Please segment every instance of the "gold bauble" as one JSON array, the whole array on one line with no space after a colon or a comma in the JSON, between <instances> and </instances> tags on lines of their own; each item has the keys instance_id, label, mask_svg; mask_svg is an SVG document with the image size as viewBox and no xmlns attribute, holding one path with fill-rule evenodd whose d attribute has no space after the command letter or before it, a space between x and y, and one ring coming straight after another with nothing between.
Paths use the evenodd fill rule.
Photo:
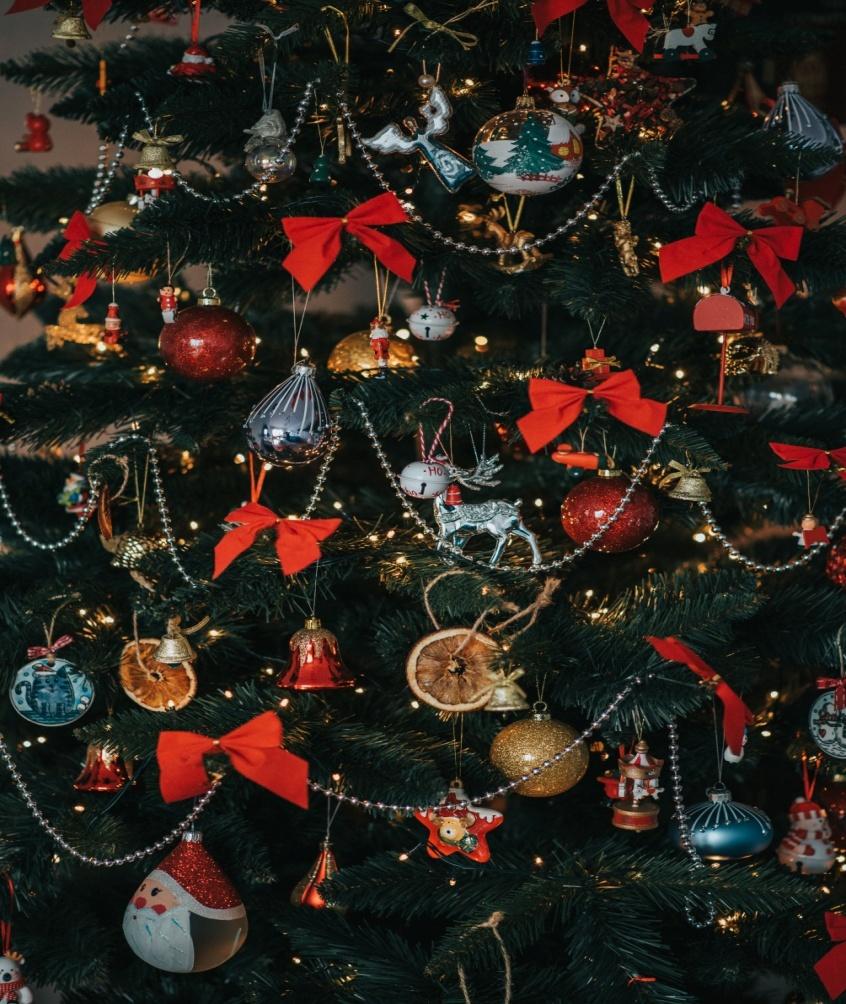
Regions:
<instances>
[{"instance_id":1,"label":"gold bauble","mask_svg":"<svg viewBox=\"0 0 846 1004\"><path fill-rule=\"evenodd\" d=\"M138 211L136 207L122 199L103 203L93 210L86 218L88 222L92 239L98 239L122 229L131 226ZM150 276L144 272L132 272L126 275L118 275L115 280L121 284L134 284L149 281Z\"/></svg>"},{"instance_id":2,"label":"gold bauble","mask_svg":"<svg viewBox=\"0 0 846 1004\"><path fill-rule=\"evenodd\" d=\"M327 363L328 369L334 372L357 372L366 377L374 376L379 370L370 341L370 329L350 334L337 343L331 352ZM391 338L388 359L388 369L414 368L418 361L414 353L414 348L409 342L396 338Z\"/></svg>"},{"instance_id":3,"label":"gold bauble","mask_svg":"<svg viewBox=\"0 0 846 1004\"><path fill-rule=\"evenodd\" d=\"M489 757L492 764L503 773L509 781L515 781L572 744L580 735L574 728L551 718L545 711L537 710L528 718L510 724L496 735L491 746ZM550 797L568 790L578 783L586 772L589 756L586 745L581 741L570 753L514 789L518 794L534 797Z\"/></svg>"}]
</instances>

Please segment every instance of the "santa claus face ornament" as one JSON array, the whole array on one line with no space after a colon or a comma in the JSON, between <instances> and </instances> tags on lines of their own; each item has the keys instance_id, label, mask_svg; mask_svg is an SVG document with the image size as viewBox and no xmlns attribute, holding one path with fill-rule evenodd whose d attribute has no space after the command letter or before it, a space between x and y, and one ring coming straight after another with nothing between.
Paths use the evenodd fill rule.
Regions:
<instances>
[{"instance_id":1,"label":"santa claus face ornament","mask_svg":"<svg viewBox=\"0 0 846 1004\"><path fill-rule=\"evenodd\" d=\"M183 835L182 841L171 853L141 884L131 898L124 915L123 930L129 946L138 957L151 966L167 972L182 973L202 972L218 967L234 956L244 944L248 928L245 908L237 891L204 847L199 833L189 831Z\"/></svg>"}]
</instances>

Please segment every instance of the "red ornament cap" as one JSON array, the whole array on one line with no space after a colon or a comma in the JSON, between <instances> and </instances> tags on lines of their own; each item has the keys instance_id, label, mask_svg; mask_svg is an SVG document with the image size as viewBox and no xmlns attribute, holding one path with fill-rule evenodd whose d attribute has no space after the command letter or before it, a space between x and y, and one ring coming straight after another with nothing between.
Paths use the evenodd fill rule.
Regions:
<instances>
[{"instance_id":1,"label":"red ornament cap","mask_svg":"<svg viewBox=\"0 0 846 1004\"><path fill-rule=\"evenodd\" d=\"M190 910L198 915L219 919L230 919L243 915L245 911L239 894L229 879L204 847L200 833L186 832L177 846L160 864L153 874L159 873L158 877L167 877L179 887L178 892Z\"/></svg>"},{"instance_id":2,"label":"red ornament cap","mask_svg":"<svg viewBox=\"0 0 846 1004\"><path fill-rule=\"evenodd\" d=\"M460 487L456 484L453 483L448 486L444 499L445 503L448 505L458 505L462 503L462 497Z\"/></svg>"}]
</instances>

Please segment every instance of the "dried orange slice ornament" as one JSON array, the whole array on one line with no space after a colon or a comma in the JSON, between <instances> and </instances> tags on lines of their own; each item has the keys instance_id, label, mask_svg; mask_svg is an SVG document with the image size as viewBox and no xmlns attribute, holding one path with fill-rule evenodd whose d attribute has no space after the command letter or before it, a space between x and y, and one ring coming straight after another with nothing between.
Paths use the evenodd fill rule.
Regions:
<instances>
[{"instance_id":1,"label":"dried orange slice ornament","mask_svg":"<svg viewBox=\"0 0 846 1004\"><path fill-rule=\"evenodd\" d=\"M187 705L197 693L197 678L192 663L188 661L175 665L169 665L155 660L154 655L162 640L147 638L129 642L122 651L119 668L120 683L128 696L143 708L156 712L179 710Z\"/></svg>"},{"instance_id":2,"label":"dried orange slice ornament","mask_svg":"<svg viewBox=\"0 0 846 1004\"><path fill-rule=\"evenodd\" d=\"M465 712L481 708L487 703L496 680L494 661L501 647L488 636L466 628L454 627L439 630L420 639L409 654L406 663L406 671L409 687L420 700L442 711L449 712Z\"/></svg>"}]
</instances>

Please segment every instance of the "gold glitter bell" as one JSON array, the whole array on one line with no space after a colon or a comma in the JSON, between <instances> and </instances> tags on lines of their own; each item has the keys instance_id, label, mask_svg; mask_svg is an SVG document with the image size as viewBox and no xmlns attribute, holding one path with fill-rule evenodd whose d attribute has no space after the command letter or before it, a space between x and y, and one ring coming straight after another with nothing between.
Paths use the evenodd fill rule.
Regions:
<instances>
[{"instance_id":1,"label":"gold glitter bell","mask_svg":"<svg viewBox=\"0 0 846 1004\"><path fill-rule=\"evenodd\" d=\"M710 472L710 468L698 468L682 464L677 461L671 461L668 466L670 469L659 482L659 488L665 490L668 497L682 501L695 502L708 502L712 496L708 485L702 474Z\"/></svg>"},{"instance_id":2,"label":"gold glitter bell","mask_svg":"<svg viewBox=\"0 0 846 1004\"><path fill-rule=\"evenodd\" d=\"M526 693L516 681L526 674L524 670L518 668L506 673L502 672L497 677L489 699L482 709L488 712L495 713L527 710L529 706Z\"/></svg>"},{"instance_id":3,"label":"gold glitter bell","mask_svg":"<svg viewBox=\"0 0 846 1004\"><path fill-rule=\"evenodd\" d=\"M77 4L70 4L67 10L58 14L53 24L52 37L57 40L65 41L69 47L75 46L76 42L90 40L91 36L87 29L81 10Z\"/></svg>"},{"instance_id":4,"label":"gold glitter bell","mask_svg":"<svg viewBox=\"0 0 846 1004\"><path fill-rule=\"evenodd\" d=\"M133 134L133 138L142 144L140 158L135 166L135 170L147 172L151 171L158 171L165 175L174 172L175 163L167 147L183 142L183 135L159 135L156 127L152 130L144 130Z\"/></svg>"},{"instance_id":5,"label":"gold glitter bell","mask_svg":"<svg viewBox=\"0 0 846 1004\"><path fill-rule=\"evenodd\" d=\"M100 538L106 550L113 554L111 565L116 568L135 569L148 554L164 546L164 539L151 537L137 531L130 531L117 535L108 541Z\"/></svg>"},{"instance_id":6,"label":"gold glitter bell","mask_svg":"<svg viewBox=\"0 0 846 1004\"><path fill-rule=\"evenodd\" d=\"M740 335L730 339L726 349L726 375L733 376L747 374L772 375L778 372L780 367L780 356L778 348L758 333Z\"/></svg>"}]
</instances>

